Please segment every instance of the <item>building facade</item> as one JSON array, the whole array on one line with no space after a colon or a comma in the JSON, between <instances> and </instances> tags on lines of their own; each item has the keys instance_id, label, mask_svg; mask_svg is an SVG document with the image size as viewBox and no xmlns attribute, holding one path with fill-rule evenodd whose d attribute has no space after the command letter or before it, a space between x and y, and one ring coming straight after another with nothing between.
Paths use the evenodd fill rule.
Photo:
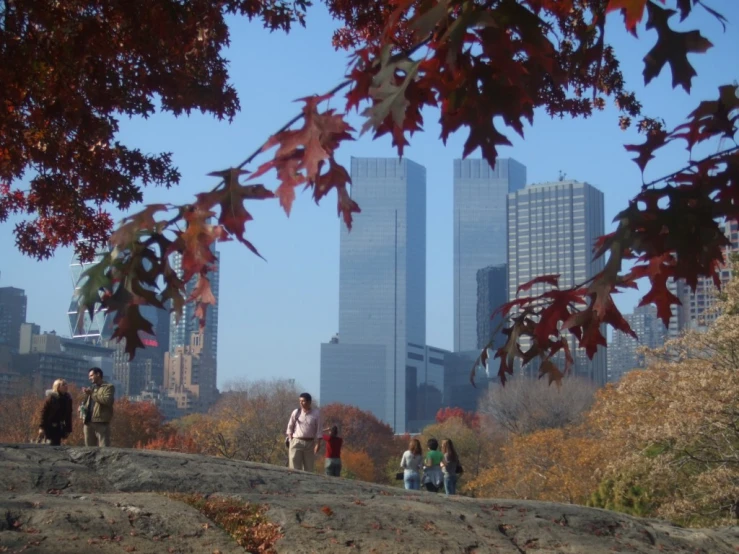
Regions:
<instances>
[{"instance_id":1,"label":"building facade","mask_svg":"<svg viewBox=\"0 0 739 554\"><path fill-rule=\"evenodd\" d=\"M477 349L480 350L490 343L493 334L498 328L503 319L501 314L497 313L493 317L493 312L507 301L507 263L483 268L477 271ZM494 350L504 345L505 337L499 329L492 344Z\"/></svg>"},{"instance_id":2,"label":"building facade","mask_svg":"<svg viewBox=\"0 0 739 554\"><path fill-rule=\"evenodd\" d=\"M340 234L339 342L323 344L321 348L321 403L341 402L354 405L371 412L398 432L404 432L407 425L406 393L409 344L425 345L426 293L426 171L423 166L404 158L351 158L352 197L363 210L355 216L351 233L342 224Z\"/></svg>"},{"instance_id":3,"label":"building facade","mask_svg":"<svg viewBox=\"0 0 739 554\"><path fill-rule=\"evenodd\" d=\"M506 263L507 227L506 218L506 199L508 195L522 189L526 183L526 167L513 159L498 159L494 169L483 159L456 159L454 163L453 245L454 315L454 351L468 351L478 348L478 288L477 277L478 271L489 266Z\"/></svg>"},{"instance_id":4,"label":"building facade","mask_svg":"<svg viewBox=\"0 0 739 554\"><path fill-rule=\"evenodd\" d=\"M515 298L519 286L540 275L560 274L559 285L562 289L584 282L602 270L605 262L604 258L593 259L593 247L596 239L604 234L604 197L601 191L589 184L570 180L533 185L509 195L507 199L508 213L508 299ZM598 385L605 384L607 377L607 361L604 349L599 349L592 360L588 359L583 350L575 347L574 336L570 342L575 362L572 374L589 378ZM536 378L538 374L538 365L532 361L522 371ZM537 284L530 291L531 295L541 294L549 289L549 285ZM605 337L605 326L602 331Z\"/></svg>"},{"instance_id":5,"label":"building facade","mask_svg":"<svg viewBox=\"0 0 739 554\"><path fill-rule=\"evenodd\" d=\"M20 344L20 330L21 326L26 320L27 298L23 289L12 287L0 287L0 345L4 345L14 349L18 349Z\"/></svg>"},{"instance_id":6,"label":"building facade","mask_svg":"<svg viewBox=\"0 0 739 554\"><path fill-rule=\"evenodd\" d=\"M639 351L640 347L655 348L661 347L664 343L667 335L667 330L662 322L657 316L657 309L652 304L635 308L633 313L624 315L624 317L639 338L635 339L629 335L614 329L612 339L607 348L608 372L608 382L617 382L626 373L632 369L646 367L646 357Z\"/></svg>"}]
</instances>

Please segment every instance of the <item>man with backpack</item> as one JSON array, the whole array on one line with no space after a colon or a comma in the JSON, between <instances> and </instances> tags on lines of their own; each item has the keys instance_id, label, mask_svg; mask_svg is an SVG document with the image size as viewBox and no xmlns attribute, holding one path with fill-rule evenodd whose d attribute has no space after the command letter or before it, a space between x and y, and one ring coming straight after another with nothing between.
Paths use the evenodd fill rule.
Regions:
<instances>
[{"instance_id":1,"label":"man with backpack","mask_svg":"<svg viewBox=\"0 0 739 554\"><path fill-rule=\"evenodd\" d=\"M288 422L286 434L289 448L289 468L313 472L315 459L315 455L319 450L322 437L322 428L319 409L311 407L312 399L310 393L304 392L299 397L300 408L293 411Z\"/></svg>"}]
</instances>

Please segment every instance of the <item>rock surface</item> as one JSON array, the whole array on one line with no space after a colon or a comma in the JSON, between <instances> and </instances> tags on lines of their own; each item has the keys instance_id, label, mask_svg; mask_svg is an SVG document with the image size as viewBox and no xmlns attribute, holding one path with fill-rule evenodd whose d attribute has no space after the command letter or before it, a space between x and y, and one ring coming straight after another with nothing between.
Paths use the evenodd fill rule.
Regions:
<instances>
[{"instance_id":1,"label":"rock surface","mask_svg":"<svg viewBox=\"0 0 739 554\"><path fill-rule=\"evenodd\" d=\"M283 537L277 542L276 552L293 553L374 552L379 554L442 553L609 553L614 552L736 554L739 550L739 527L711 530L682 529L660 521L635 518L602 510L544 502L480 499L437 495L291 471L286 468L193 455L151 451L19 445L0 445L0 552L51 553L244 553L244 549L194 508L158 493L177 492L217 493L268 506L268 518L282 527Z\"/></svg>"}]
</instances>

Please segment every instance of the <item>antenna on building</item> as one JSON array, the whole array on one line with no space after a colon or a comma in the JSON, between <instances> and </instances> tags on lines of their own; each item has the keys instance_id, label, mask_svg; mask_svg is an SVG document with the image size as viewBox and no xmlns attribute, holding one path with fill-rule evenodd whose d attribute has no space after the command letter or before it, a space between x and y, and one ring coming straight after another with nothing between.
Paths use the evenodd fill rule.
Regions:
<instances>
[{"instance_id":1,"label":"antenna on building","mask_svg":"<svg viewBox=\"0 0 739 554\"><path fill-rule=\"evenodd\" d=\"M566 179L567 175L563 170L559 170L558 179L558 181L562 182L563 181Z\"/></svg>"}]
</instances>

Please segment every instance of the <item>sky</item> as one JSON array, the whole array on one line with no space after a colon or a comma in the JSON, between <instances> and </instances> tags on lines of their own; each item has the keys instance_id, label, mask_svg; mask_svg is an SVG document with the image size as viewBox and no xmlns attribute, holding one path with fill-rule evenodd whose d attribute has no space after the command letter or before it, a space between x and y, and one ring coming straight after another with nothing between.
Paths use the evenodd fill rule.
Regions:
<instances>
[{"instance_id":1,"label":"sky","mask_svg":"<svg viewBox=\"0 0 739 554\"><path fill-rule=\"evenodd\" d=\"M235 381L293 377L302 387L318 396L320 373L320 346L338 331L339 225L333 193L317 207L307 192L299 194L289 219L276 201L255 202L247 207L256 220L247 223L247 236L267 261L253 255L237 241L218 244L221 253L218 374L218 387ZM336 24L321 5L309 10L306 29L296 28L288 35L264 31L257 22L233 18L231 45L227 53L232 81L240 97L242 109L231 124L199 113L177 119L168 114L121 121L120 138L124 144L152 153L170 151L183 177L175 189L147 189L144 201L183 203L217 183L207 173L237 165L299 111L298 98L328 90L342 80L349 58L347 52L333 50L330 39ZM605 193L606 231L612 230L611 220L640 189L642 174L622 145L643 142L635 131L620 131L617 111L612 106L586 120L552 119L540 111L522 138L508 130L512 146L500 148L499 157L512 157L527 166L529 184L556 180L562 171L567 178L588 182ZM645 89L641 61L656 39L656 34L640 25L638 41L625 32L620 14L611 14L605 35L620 59L628 88L636 91L646 114L662 117L670 127L680 123L701 100L716 98L718 85L739 81L739 2L708 0L708 4L722 12L730 20L726 29L699 7L685 23L673 26L682 31L697 28L715 45L707 54L689 56L697 72L690 95L671 86L671 73L667 69ZM452 217L452 160L460 158L467 131L459 131L444 145L439 138L438 111L425 110L425 132L415 134L404 156L427 167L427 344L452 349L453 280ZM39 263L16 252L12 230L15 219L0 224L0 285L24 288L28 298L27 320L39 324L43 331L69 335L66 313L73 289L69 266L73 250L61 248L53 258ZM342 146L336 159L347 166L351 157L391 157L397 155L387 136L374 141L370 133ZM683 146L665 148L647 169L644 179L649 181L681 168L687 162ZM646 291L619 295L617 305L628 313ZM260 179L267 187L276 188L273 172ZM353 127L361 128L361 118L352 117Z\"/></svg>"}]
</instances>

